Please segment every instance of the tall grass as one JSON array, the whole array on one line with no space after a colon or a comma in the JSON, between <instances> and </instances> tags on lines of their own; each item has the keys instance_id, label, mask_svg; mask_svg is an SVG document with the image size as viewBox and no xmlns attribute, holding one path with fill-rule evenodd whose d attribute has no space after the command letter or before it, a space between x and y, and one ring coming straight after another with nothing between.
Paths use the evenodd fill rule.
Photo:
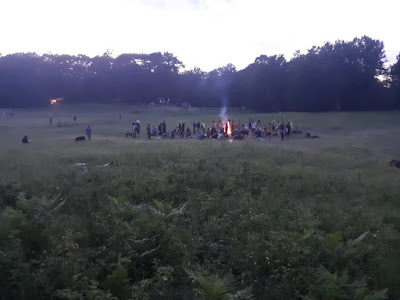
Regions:
<instances>
[{"instance_id":1,"label":"tall grass","mask_svg":"<svg viewBox=\"0 0 400 300\"><path fill-rule=\"evenodd\" d=\"M118 120L118 108L112 111L88 106L78 117L78 125L48 127L45 111L18 111L15 120L3 120L0 129L6 143L1 143L0 186L0 267L0 295L4 299L149 299L380 299L400 297L400 216L399 212L400 181L399 170L387 166L387 160L397 151L399 143L391 138L400 131L400 121L395 113L285 114L287 118L321 135L320 141L295 137L282 143L277 139L235 141L231 144L226 141L180 139L164 140L126 139L122 134L131 128L127 117L153 123L165 120L170 127L177 121L204 120L212 121L218 110L170 111L124 108L135 113ZM93 124L93 141L85 143L74 143L73 138L82 133L87 123ZM234 110L235 119L279 119L274 115L259 115ZM33 144L22 145L18 136L28 129ZM68 108L54 114L66 119L76 108ZM87 170L74 164L78 162L87 164ZM379 143L373 143L377 134Z\"/></svg>"}]
</instances>

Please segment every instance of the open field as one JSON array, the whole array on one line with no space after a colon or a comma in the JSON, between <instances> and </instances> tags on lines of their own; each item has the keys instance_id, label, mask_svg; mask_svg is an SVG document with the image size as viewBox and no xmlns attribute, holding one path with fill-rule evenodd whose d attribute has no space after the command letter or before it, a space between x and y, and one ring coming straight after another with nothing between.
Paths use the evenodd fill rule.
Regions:
<instances>
[{"instance_id":1,"label":"open field","mask_svg":"<svg viewBox=\"0 0 400 300\"><path fill-rule=\"evenodd\" d=\"M256 114L242 110L228 111L228 115L235 120L259 119L264 123L271 120L292 120L296 128L320 135L321 139L311 140L296 136L282 142L277 138L258 140L228 141L180 139L146 140L145 128L147 123L157 125L164 119L170 130L180 121L191 127L193 121L205 121L207 125L218 119L219 109L198 109L192 110L119 106L88 106L52 108L54 118L52 127L48 123L48 110L15 110L15 116L0 119L0 299L159 299L373 299L400 299L400 169L388 167L389 160L400 159L400 112L309 113ZM141 137L137 139L125 138L125 133L131 131L131 122L137 119L141 120ZM92 128L92 142L75 143L74 138L84 134L88 123ZM33 142L28 145L21 144L21 139L26 133ZM78 162L87 164L87 171L72 165ZM78 118L76 123L71 119L75 113ZM118 119L118 112L123 113L123 119ZM114 162L106 167L99 167L109 162Z\"/></svg>"}]
</instances>

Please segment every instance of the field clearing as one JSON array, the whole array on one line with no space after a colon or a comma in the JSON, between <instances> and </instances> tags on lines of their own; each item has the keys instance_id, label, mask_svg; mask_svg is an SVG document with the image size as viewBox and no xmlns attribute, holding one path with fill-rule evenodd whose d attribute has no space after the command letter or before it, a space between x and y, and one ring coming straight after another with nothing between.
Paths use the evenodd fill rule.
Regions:
<instances>
[{"instance_id":1,"label":"field clearing","mask_svg":"<svg viewBox=\"0 0 400 300\"><path fill-rule=\"evenodd\" d=\"M58 107L47 110L14 110L16 116L2 117L0 124L0 180L1 217L0 244L2 253L14 253L15 260L0 260L1 265L12 272L1 277L0 293L6 293L12 299L46 299L56 294L59 299L68 299L65 294L76 295L76 299L83 299L95 294L101 299L114 296L120 299L259 299L382 299L387 295L391 300L400 298L400 169L388 167L389 160L400 159L400 112L287 113L258 114L236 109L227 112L230 117L243 123L250 118L265 122L275 120L291 121L304 132L281 143L279 138L256 140L252 138L230 144L227 140L163 139L146 140L146 123L156 126L165 119L169 131L181 121L191 128L193 121L204 121L208 126L219 119L219 109L148 108L144 107L83 105ZM125 138L125 133L131 131L131 122L141 120L141 137L137 139ZM88 123L92 128L92 142L75 143L74 138L84 134ZM320 135L320 139L304 139L305 131ZM22 144L21 139L26 134L33 142L28 145ZM48 112L54 113L53 126L48 125ZM87 172L72 164L87 163ZM27 233L37 237L35 241L27 238ZM34 217L33 211L41 211L40 217ZM47 288L41 291L41 282L46 282ZM63 272L52 275L62 265ZM37 260L42 263L41 268L35 268ZM14 284L6 280L15 275ZM109 161L114 163L106 167L100 167ZM76 124L72 119L75 113L78 118ZM25 262L24 268L15 261ZM117 119L120 111L124 118Z\"/></svg>"}]
</instances>

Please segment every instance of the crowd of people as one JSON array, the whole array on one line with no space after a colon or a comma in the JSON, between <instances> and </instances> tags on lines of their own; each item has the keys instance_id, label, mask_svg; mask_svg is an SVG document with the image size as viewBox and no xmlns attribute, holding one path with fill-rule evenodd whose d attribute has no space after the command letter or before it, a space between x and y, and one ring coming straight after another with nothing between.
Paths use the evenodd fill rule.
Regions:
<instances>
[{"instance_id":1,"label":"crowd of people","mask_svg":"<svg viewBox=\"0 0 400 300\"><path fill-rule=\"evenodd\" d=\"M174 138L178 137L183 138L195 138L200 139L209 138L219 140L225 138L241 140L249 137L258 138L278 136L282 141L286 138L288 138L293 134L303 134L298 128L294 128L293 122L289 120L287 123L273 120L264 124L259 120L250 120L243 124L240 119L238 122L229 119L225 121L226 120L213 121L210 127L207 127L205 122L198 121L193 122L192 126L188 126L183 122L179 122L174 129L167 131L167 128L165 120L161 122L158 126L147 124L147 138L150 139L153 137L166 138ZM140 121L132 122L132 137L136 137L140 132Z\"/></svg>"},{"instance_id":2,"label":"crowd of people","mask_svg":"<svg viewBox=\"0 0 400 300\"><path fill-rule=\"evenodd\" d=\"M212 121L208 128L205 121L194 121L191 125L187 126L184 122L179 122L174 129L168 131L165 119L158 126L147 124L146 131L147 137L150 141L152 137L163 138L189 138L204 139L208 138L213 139L220 140L225 138L239 140L250 138L260 139L264 137L271 138L275 136L280 138L283 141L289 138L293 134L302 134L302 131L297 128L295 128L292 121L285 122L273 120L264 124L259 120L255 120L249 119L248 122L242 123L241 120L237 121L229 119L227 120ZM136 120L132 124L131 132L126 133L126 137L130 137L135 138L140 135L141 124L140 120ZM88 140L90 141L92 132L89 124L85 131ZM308 131L305 136L307 138L319 138L319 136L311 135ZM22 143L28 143L32 142L25 135ZM52 124L53 118L52 114L49 114L49 124ZM74 123L78 120L75 114L73 117ZM123 116L119 114L119 120Z\"/></svg>"}]
</instances>

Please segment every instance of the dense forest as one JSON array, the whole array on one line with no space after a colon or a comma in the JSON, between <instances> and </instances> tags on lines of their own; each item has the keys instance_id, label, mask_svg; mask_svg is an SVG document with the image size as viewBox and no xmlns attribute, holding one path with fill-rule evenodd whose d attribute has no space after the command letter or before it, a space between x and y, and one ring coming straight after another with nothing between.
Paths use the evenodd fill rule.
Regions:
<instances>
[{"instance_id":1,"label":"dense forest","mask_svg":"<svg viewBox=\"0 0 400 300\"><path fill-rule=\"evenodd\" d=\"M339 40L334 43L328 42L321 46L313 46L304 54L297 51L291 60L287 61L283 55L261 55L251 64L239 72L234 65L229 64L207 73L197 68L185 71L183 63L171 53L133 54L124 54L114 57L108 52L96 57L48 54L40 55L33 53L16 53L0 57L0 107L38 107L48 105L50 97L62 97L69 103L111 103L115 102L137 104L159 103L161 99L169 99L171 104L178 105L189 103L194 106L213 106L228 105L234 107L244 106L262 111L317 111L398 109L400 105L400 54L393 66L385 67L386 60L383 42L364 36L350 41Z\"/></svg>"}]
</instances>

